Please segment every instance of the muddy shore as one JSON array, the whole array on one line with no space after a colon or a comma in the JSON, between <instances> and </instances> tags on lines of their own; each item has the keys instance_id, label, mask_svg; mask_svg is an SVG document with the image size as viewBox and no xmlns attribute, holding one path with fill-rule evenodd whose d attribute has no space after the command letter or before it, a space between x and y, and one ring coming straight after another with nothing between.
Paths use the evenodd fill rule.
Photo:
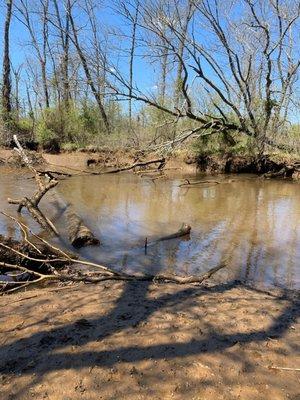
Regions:
<instances>
[{"instance_id":1,"label":"muddy shore","mask_svg":"<svg viewBox=\"0 0 300 400\"><path fill-rule=\"evenodd\" d=\"M6 400L51 399L77 400L122 399L206 399L279 400L300 398L299 375L300 359L299 295L289 295L276 292L270 293L244 287L237 282L203 287L192 285L181 287L171 284L130 283L112 283L94 286L84 285L61 289L41 289L24 293L1 297L0 368L1 398Z\"/></svg>"},{"instance_id":2,"label":"muddy shore","mask_svg":"<svg viewBox=\"0 0 300 400\"><path fill-rule=\"evenodd\" d=\"M261 175L267 173L277 173L283 168L287 168L288 172L286 177L300 180L300 161L295 158L284 158L276 156L266 156L259 160L253 156L241 156L228 154L222 155L215 155L197 156L193 155L188 152L182 152L167 159L166 167L170 169L177 169L184 173L191 173L202 172L210 174L239 173L252 173ZM30 152L33 159L36 164L43 164L72 171L81 170L91 170L124 166L133 164L138 160L149 160L157 158L157 155L149 154L145 154L140 151L127 150L121 149L112 151L105 149L102 151L92 151L62 152L57 154L53 154L44 152ZM21 165L13 150L9 149L0 148L0 164L17 165ZM293 164L293 168L289 167Z\"/></svg>"}]
</instances>

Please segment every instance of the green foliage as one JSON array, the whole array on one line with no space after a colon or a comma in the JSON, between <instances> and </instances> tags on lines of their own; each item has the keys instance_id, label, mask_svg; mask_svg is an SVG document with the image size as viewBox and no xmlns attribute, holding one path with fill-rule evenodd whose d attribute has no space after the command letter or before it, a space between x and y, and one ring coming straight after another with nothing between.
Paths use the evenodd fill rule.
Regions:
<instances>
[{"instance_id":1,"label":"green foliage","mask_svg":"<svg viewBox=\"0 0 300 400\"><path fill-rule=\"evenodd\" d=\"M78 145L78 144L70 142L66 142L68 143L64 143L61 145L61 149L68 152L79 150L81 148Z\"/></svg>"},{"instance_id":2,"label":"green foliage","mask_svg":"<svg viewBox=\"0 0 300 400\"><path fill-rule=\"evenodd\" d=\"M50 140L58 138L57 137L57 135L54 129L54 124L55 126L53 115L47 110L44 115L38 122L35 129L35 134L37 141L43 145L50 141Z\"/></svg>"},{"instance_id":3,"label":"green foliage","mask_svg":"<svg viewBox=\"0 0 300 400\"><path fill-rule=\"evenodd\" d=\"M32 119L24 117L25 118L20 118L19 120L15 122L17 132L18 131L20 131L24 133L31 134L33 128L33 124Z\"/></svg>"},{"instance_id":4,"label":"green foliage","mask_svg":"<svg viewBox=\"0 0 300 400\"><path fill-rule=\"evenodd\" d=\"M244 135L237 133L231 132L226 135L217 133L197 139L193 144L192 147L194 151L197 155L213 155L220 154L220 155L228 153L238 155L254 155L256 147L253 139Z\"/></svg>"}]
</instances>

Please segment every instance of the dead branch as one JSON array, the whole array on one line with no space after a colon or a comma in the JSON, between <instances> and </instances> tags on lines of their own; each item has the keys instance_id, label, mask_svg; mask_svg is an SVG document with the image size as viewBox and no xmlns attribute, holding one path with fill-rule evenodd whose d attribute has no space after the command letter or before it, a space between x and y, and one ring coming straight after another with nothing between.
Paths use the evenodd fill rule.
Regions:
<instances>
[{"instance_id":1,"label":"dead branch","mask_svg":"<svg viewBox=\"0 0 300 400\"><path fill-rule=\"evenodd\" d=\"M16 150L27 166L34 174L38 189L31 198L24 197L22 200L16 200L8 199L9 204L19 204L18 212L21 212L22 208L25 206L33 218L40 224L42 228L58 236L60 236L55 226L42 212L38 207L40 202L43 197L50 189L55 187L58 183L54 176L54 172L44 171L45 172L40 172L35 169L27 156L24 150L20 144L16 135L14 135L14 140L16 144ZM81 218L71 209L70 205L68 205L66 213L67 223L71 244L75 247L81 247L87 245L96 245L100 244L99 240L92 233L84 224Z\"/></svg>"},{"instance_id":2,"label":"dead branch","mask_svg":"<svg viewBox=\"0 0 300 400\"><path fill-rule=\"evenodd\" d=\"M268 366L267 368L269 369L278 370L293 371L300 372L300 368L283 367L272 366Z\"/></svg>"},{"instance_id":3,"label":"dead branch","mask_svg":"<svg viewBox=\"0 0 300 400\"><path fill-rule=\"evenodd\" d=\"M161 171L164 167L166 163L166 159L164 158L158 158L160 159L156 159L148 161L141 162L137 162L129 166L123 167L118 168L110 171L99 173L100 174L109 174L116 173L120 172L127 171L140 167L144 167L148 165L155 164L159 164L157 169ZM93 174L98 174L96 173L95 173Z\"/></svg>"},{"instance_id":4,"label":"dead branch","mask_svg":"<svg viewBox=\"0 0 300 400\"><path fill-rule=\"evenodd\" d=\"M14 134L13 138L16 145L15 149L26 165L34 174L35 179L38 187L38 190L33 194L32 198L25 197L21 199L17 200L13 199L8 199L9 204L18 204L18 212L21 212L23 207L26 207L31 216L41 225L43 229L47 230L48 232L53 233L57 236L60 236L57 230L53 224L43 213L38 207L41 200L46 193L57 185L59 181L53 180L48 181L48 178L42 177L34 167L25 152L18 140L17 136Z\"/></svg>"},{"instance_id":5,"label":"dead branch","mask_svg":"<svg viewBox=\"0 0 300 400\"><path fill-rule=\"evenodd\" d=\"M181 237L190 234L191 228L191 226L185 223L183 223L177 232L174 233L169 235L163 236L156 240L155 242L168 240Z\"/></svg>"},{"instance_id":6,"label":"dead branch","mask_svg":"<svg viewBox=\"0 0 300 400\"><path fill-rule=\"evenodd\" d=\"M279 178L288 178L292 177L293 174L298 171L297 167L297 163L289 165L287 165L280 169L279 171L275 172L269 172L262 175L262 178L268 179Z\"/></svg>"},{"instance_id":7,"label":"dead branch","mask_svg":"<svg viewBox=\"0 0 300 400\"><path fill-rule=\"evenodd\" d=\"M226 267L226 265L222 264L209 270L209 271L199 276L193 276L185 277L169 274L147 275L137 275L121 273L115 273L112 275L107 275L99 274L99 276L93 277L87 275L63 274L59 273L55 274L43 274L18 265L0 262L0 266L5 269L13 269L20 270L29 274L34 279L23 282L0 282L0 284L5 284L5 287L16 284L16 287L7 290L3 293L9 293L21 290L31 285L35 285L44 281L78 282L93 283L98 283L109 280L126 281L149 281L165 283L188 284L196 283L200 284L204 281L208 279L218 271Z\"/></svg>"},{"instance_id":8,"label":"dead branch","mask_svg":"<svg viewBox=\"0 0 300 400\"><path fill-rule=\"evenodd\" d=\"M44 245L46 246L46 250L44 247L42 252L43 254L47 251L56 256L48 259L42 257L42 255L36 254L34 256L30 256L20 249L16 249L12 247L12 244L7 243L3 243L3 239L0 243L0 247L5 248L10 251L20 256L21 258L40 263L44 264L48 263L49 264L61 263L59 264L64 265L76 264L89 266L101 269L102 272L106 274L118 274L118 273L102 265L91 262L84 260L76 259L73 255L73 257L56 247L51 244L46 240L35 234L33 234L36 239ZM3 212L0 213L4 215L13 220L15 220L15 218ZM24 228L31 232L29 228L24 224L20 222ZM61 254L61 257L57 257L57 254ZM16 241L12 243L17 243Z\"/></svg>"},{"instance_id":9,"label":"dead branch","mask_svg":"<svg viewBox=\"0 0 300 400\"><path fill-rule=\"evenodd\" d=\"M101 269L101 272L94 272L92 277L90 273L83 274L80 272L74 273L57 271L57 268L53 267L50 274L34 269L29 262L26 266L19 263L14 264L0 261L0 267L5 270L16 270L29 275L28 280L24 282L4 281L0 282L5 293L9 293L26 288L31 285L35 285L45 281L78 282L93 283L97 283L109 280L134 281L174 282L172 283L185 284L196 283L200 284L205 280L210 278L213 274L226 267L226 263L221 264L213 268L201 276L191 276L185 277L169 274L162 274L154 275L146 274L142 275L134 274L129 274L115 271L101 265L82 260L73 259L69 257L65 258L50 258L46 259L41 255L31 256L20 250L14 248L10 245L0 242L0 246L11 251L21 257L21 259L36 262L42 265L48 263L52 265L58 262L62 265L78 264L95 267ZM160 239L163 240L181 236L190 231L190 227L184 223L180 230L176 233ZM53 246L44 240L43 241L51 250Z\"/></svg>"},{"instance_id":10,"label":"dead branch","mask_svg":"<svg viewBox=\"0 0 300 400\"><path fill-rule=\"evenodd\" d=\"M191 182L190 180L186 179L185 178L184 183L180 184L179 187L190 187L205 184L212 184L216 185L221 183L221 182L213 180L207 180L193 181Z\"/></svg>"}]
</instances>

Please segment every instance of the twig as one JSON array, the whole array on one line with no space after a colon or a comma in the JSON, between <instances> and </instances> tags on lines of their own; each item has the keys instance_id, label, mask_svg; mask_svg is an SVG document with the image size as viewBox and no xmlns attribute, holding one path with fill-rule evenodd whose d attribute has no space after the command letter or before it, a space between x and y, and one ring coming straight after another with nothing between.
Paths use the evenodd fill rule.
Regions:
<instances>
[{"instance_id":1,"label":"twig","mask_svg":"<svg viewBox=\"0 0 300 400\"><path fill-rule=\"evenodd\" d=\"M282 367L273 366L269 366L266 368L277 370L295 371L300 372L300 368L296 368Z\"/></svg>"},{"instance_id":2,"label":"twig","mask_svg":"<svg viewBox=\"0 0 300 400\"><path fill-rule=\"evenodd\" d=\"M29 231L33 236L44 244L50 249L55 251L61 254L68 259L72 259L71 258L69 255L59 248L54 246L51 244L46 240L36 234L25 224L17 220L17 219L10 215L2 211L0 213L8 218L9 218L18 224L22 226L23 226L23 228Z\"/></svg>"}]
</instances>

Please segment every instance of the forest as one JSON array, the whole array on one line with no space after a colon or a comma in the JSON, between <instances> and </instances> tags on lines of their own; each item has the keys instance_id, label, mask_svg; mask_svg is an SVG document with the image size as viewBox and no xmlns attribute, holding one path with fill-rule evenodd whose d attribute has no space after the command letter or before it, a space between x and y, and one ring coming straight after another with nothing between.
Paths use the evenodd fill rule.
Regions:
<instances>
[{"instance_id":1,"label":"forest","mask_svg":"<svg viewBox=\"0 0 300 400\"><path fill-rule=\"evenodd\" d=\"M234 154L261 154L278 150L287 153L299 153L299 88L298 79L300 62L299 29L300 5L299 1L259 0L192 1L188 0L118 1L72 0L68 1L46 0L14 0L1 5L3 25L2 114L1 138L4 145L11 140L12 132L20 134L28 141L33 141L47 148L51 144L68 151L88 147L130 147L151 150L171 151L192 138L197 152L230 152Z\"/></svg>"}]
</instances>

